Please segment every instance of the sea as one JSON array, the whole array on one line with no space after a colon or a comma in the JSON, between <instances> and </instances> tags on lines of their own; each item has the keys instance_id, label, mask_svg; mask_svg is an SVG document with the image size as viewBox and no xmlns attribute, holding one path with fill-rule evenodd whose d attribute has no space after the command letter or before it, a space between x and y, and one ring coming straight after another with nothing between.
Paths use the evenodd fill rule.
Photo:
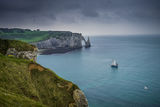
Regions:
<instances>
[{"instance_id":1,"label":"sea","mask_svg":"<svg viewBox=\"0 0 160 107\"><path fill-rule=\"evenodd\" d=\"M68 52L64 54L39 55L38 56L37 62L46 67L54 71L57 75L78 85L80 89L84 92L88 100L89 107L160 107L160 35L130 35L126 36L91 36L90 38L92 46L89 48L83 48L79 50ZM119 65L117 69L110 66L113 60L116 60Z\"/></svg>"}]
</instances>

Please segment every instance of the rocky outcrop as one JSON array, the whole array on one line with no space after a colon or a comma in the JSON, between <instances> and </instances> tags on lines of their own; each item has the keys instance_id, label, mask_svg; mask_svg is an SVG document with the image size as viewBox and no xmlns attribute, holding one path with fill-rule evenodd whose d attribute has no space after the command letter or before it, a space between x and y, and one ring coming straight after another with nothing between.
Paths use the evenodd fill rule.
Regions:
<instances>
[{"instance_id":1,"label":"rocky outcrop","mask_svg":"<svg viewBox=\"0 0 160 107\"><path fill-rule=\"evenodd\" d=\"M87 41L83 36L82 38L85 43L85 48L87 48L91 47L91 45L89 37L88 37Z\"/></svg>"},{"instance_id":2,"label":"rocky outcrop","mask_svg":"<svg viewBox=\"0 0 160 107\"><path fill-rule=\"evenodd\" d=\"M74 89L73 96L74 101L75 100L77 107L88 107L88 102L84 94L81 90L77 89L75 91Z\"/></svg>"},{"instance_id":3,"label":"rocky outcrop","mask_svg":"<svg viewBox=\"0 0 160 107\"><path fill-rule=\"evenodd\" d=\"M13 56L17 58L29 59L30 60L36 61L36 58L38 53L38 49L36 48L32 51L18 51L14 48L9 48L7 51L6 56Z\"/></svg>"},{"instance_id":4,"label":"rocky outcrop","mask_svg":"<svg viewBox=\"0 0 160 107\"><path fill-rule=\"evenodd\" d=\"M85 42L85 46L86 48L91 47L91 45L89 37L88 38L87 42L86 40Z\"/></svg>"}]
</instances>

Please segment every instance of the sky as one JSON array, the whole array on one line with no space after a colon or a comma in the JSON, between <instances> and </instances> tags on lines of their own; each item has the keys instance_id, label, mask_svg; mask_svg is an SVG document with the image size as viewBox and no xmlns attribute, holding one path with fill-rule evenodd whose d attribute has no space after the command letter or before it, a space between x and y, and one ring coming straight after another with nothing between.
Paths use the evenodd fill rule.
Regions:
<instances>
[{"instance_id":1,"label":"sky","mask_svg":"<svg viewBox=\"0 0 160 107\"><path fill-rule=\"evenodd\" d=\"M124 35L147 34L160 34L160 0L0 0L0 27L6 28L4 27L13 28L13 27L20 28L25 28L45 30L62 31L69 31L82 33L84 35Z\"/></svg>"}]
</instances>

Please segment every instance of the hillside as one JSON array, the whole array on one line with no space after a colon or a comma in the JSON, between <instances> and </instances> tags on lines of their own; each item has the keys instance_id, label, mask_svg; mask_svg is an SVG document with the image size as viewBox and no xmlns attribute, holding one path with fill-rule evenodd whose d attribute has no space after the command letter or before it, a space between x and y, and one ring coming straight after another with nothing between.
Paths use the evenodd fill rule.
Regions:
<instances>
[{"instance_id":1,"label":"hillside","mask_svg":"<svg viewBox=\"0 0 160 107\"><path fill-rule=\"evenodd\" d=\"M45 106L52 107L88 107L88 106L87 102L83 93L76 85L69 81L65 80L62 78L58 76L52 71L38 64L34 61L34 62L29 60L20 58L16 58L15 56L5 56L4 54L0 54L0 106L3 107L11 107L9 106L16 107L18 106L29 107L41 107ZM21 44L21 43L25 46L29 44L23 44L23 42L21 42L15 41ZM24 50L19 49L19 52ZM3 40L0 41L1 43Z\"/></svg>"}]
</instances>

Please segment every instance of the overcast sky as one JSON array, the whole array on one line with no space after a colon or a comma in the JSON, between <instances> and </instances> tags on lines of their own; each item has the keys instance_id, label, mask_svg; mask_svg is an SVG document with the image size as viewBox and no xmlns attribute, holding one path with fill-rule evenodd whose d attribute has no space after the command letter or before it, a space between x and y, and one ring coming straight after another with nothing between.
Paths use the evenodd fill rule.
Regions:
<instances>
[{"instance_id":1,"label":"overcast sky","mask_svg":"<svg viewBox=\"0 0 160 107\"><path fill-rule=\"evenodd\" d=\"M0 27L12 27L27 28L36 29L38 28L42 30L62 30L76 32L80 32L86 35L100 35L104 34L108 35L113 34L111 35L132 34L160 34L160 0L0 0Z\"/></svg>"}]
</instances>

